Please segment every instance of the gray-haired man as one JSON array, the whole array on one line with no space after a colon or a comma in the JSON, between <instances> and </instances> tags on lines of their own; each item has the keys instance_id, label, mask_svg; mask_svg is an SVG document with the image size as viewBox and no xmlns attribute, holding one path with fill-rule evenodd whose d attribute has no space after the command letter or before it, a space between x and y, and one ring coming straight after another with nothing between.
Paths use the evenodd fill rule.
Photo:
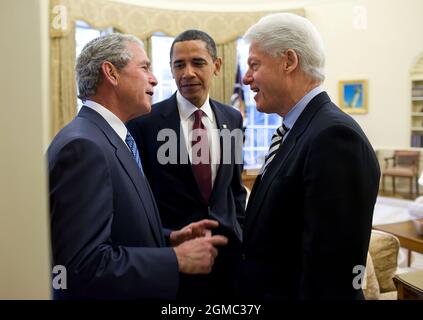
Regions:
<instances>
[{"instance_id":1,"label":"gray-haired man","mask_svg":"<svg viewBox=\"0 0 423 320\"><path fill-rule=\"evenodd\" d=\"M321 87L324 77L325 56L321 39L316 29L307 19L291 14L282 13L264 17L247 31L245 37L250 43L248 63L249 68L243 80L256 94L254 98L259 111L266 113L275 113L283 117L283 123L274 134L271 145L260 175L256 179L248 204L244 228L242 266L240 273L240 293L245 296L266 299L363 299L362 289L354 285L357 266L365 265L372 221L373 210L377 194L380 174L378 162L372 147L358 124L335 105Z\"/></svg>"},{"instance_id":2,"label":"gray-haired man","mask_svg":"<svg viewBox=\"0 0 423 320\"><path fill-rule=\"evenodd\" d=\"M224 245L228 239L221 236L209 236L208 228L217 227L217 222L205 220L190 225L169 235L170 244L175 247L166 247L161 223L155 202L141 165L140 156L132 136L128 132L124 123L133 118L150 111L153 87L158 83L150 70L150 64L140 41L132 36L114 34L94 39L84 47L76 66L79 96L84 102L84 106L73 121L60 131L51 144L48 151L50 194L51 226L53 264L67 267L67 289L55 291L56 298L104 298L175 299L179 283L179 273L209 273L217 253L216 245Z\"/></svg>"}]
</instances>

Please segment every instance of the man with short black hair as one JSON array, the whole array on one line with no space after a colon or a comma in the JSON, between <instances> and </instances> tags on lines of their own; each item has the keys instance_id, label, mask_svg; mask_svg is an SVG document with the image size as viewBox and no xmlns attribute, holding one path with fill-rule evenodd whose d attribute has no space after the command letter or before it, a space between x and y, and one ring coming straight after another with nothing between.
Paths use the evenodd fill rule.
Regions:
<instances>
[{"instance_id":1,"label":"man with short black hair","mask_svg":"<svg viewBox=\"0 0 423 320\"><path fill-rule=\"evenodd\" d=\"M206 33L199 30L188 30L175 37L170 52L170 66L178 91L168 99L153 105L151 113L130 121L127 125L143 155L143 165L158 205L163 224L166 228L177 229L186 224L201 219L211 219L219 222L219 227L212 232L229 237L228 245L221 250L210 275L186 275L181 280L181 287L178 298L192 300L228 297L233 297L234 270L239 258L239 251L242 234L241 226L244 215L246 192L241 180L242 168L242 115L235 109L209 98L209 93L213 77L220 71L222 60L217 56L215 41ZM164 156L161 151L167 143L176 149L175 162L170 163L160 158ZM176 141L163 141L159 135L166 130L175 132ZM239 139L224 139L221 135L225 129L228 133L239 132Z\"/></svg>"}]
</instances>

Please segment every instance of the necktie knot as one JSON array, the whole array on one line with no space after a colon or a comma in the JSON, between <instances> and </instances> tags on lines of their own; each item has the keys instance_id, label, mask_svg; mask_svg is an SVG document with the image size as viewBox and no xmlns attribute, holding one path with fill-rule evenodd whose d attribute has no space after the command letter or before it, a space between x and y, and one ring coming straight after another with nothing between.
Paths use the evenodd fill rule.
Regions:
<instances>
[{"instance_id":1,"label":"necktie knot","mask_svg":"<svg viewBox=\"0 0 423 320\"><path fill-rule=\"evenodd\" d=\"M202 116L204 112L200 109L197 109L194 113L196 119L201 119Z\"/></svg>"},{"instance_id":2,"label":"necktie knot","mask_svg":"<svg viewBox=\"0 0 423 320\"><path fill-rule=\"evenodd\" d=\"M136 162L142 173L143 173L143 171L140 157L138 149L134 139L128 130L125 140L125 141L129 148Z\"/></svg>"},{"instance_id":3,"label":"necktie knot","mask_svg":"<svg viewBox=\"0 0 423 320\"><path fill-rule=\"evenodd\" d=\"M125 141L128 146L131 150L132 151L136 146L135 140L134 139L128 130L125 140Z\"/></svg>"},{"instance_id":4,"label":"necktie knot","mask_svg":"<svg viewBox=\"0 0 423 320\"><path fill-rule=\"evenodd\" d=\"M266 170L271 162L274 158L283 140L284 135L286 134L289 129L282 122L282 125L276 129L275 133L273 134L271 142L268 153L265 158L265 161L261 171L262 175L263 176Z\"/></svg>"},{"instance_id":5,"label":"necktie knot","mask_svg":"<svg viewBox=\"0 0 423 320\"><path fill-rule=\"evenodd\" d=\"M284 125L286 124L282 124L281 126L277 128L275 133L274 134L278 135L278 136L283 138L283 137L286 133L288 130L288 128Z\"/></svg>"},{"instance_id":6,"label":"necktie knot","mask_svg":"<svg viewBox=\"0 0 423 320\"><path fill-rule=\"evenodd\" d=\"M201 109L199 109L194 112L194 123L193 128L195 129L202 128L203 126L201 120L204 113Z\"/></svg>"}]
</instances>

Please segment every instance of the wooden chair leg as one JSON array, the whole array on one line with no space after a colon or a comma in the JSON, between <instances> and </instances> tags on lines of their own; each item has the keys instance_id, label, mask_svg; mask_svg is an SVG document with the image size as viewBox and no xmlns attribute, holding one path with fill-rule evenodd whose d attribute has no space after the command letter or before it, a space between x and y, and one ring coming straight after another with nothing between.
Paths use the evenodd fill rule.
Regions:
<instances>
[{"instance_id":1,"label":"wooden chair leg","mask_svg":"<svg viewBox=\"0 0 423 320\"><path fill-rule=\"evenodd\" d=\"M393 194L396 194L395 185L395 176L392 176L392 186Z\"/></svg>"},{"instance_id":2,"label":"wooden chair leg","mask_svg":"<svg viewBox=\"0 0 423 320\"><path fill-rule=\"evenodd\" d=\"M385 192L385 175L382 175L382 191Z\"/></svg>"},{"instance_id":3,"label":"wooden chair leg","mask_svg":"<svg viewBox=\"0 0 423 320\"><path fill-rule=\"evenodd\" d=\"M413 178L411 176L409 182L410 195L411 197L413 190L413 183L412 182Z\"/></svg>"}]
</instances>

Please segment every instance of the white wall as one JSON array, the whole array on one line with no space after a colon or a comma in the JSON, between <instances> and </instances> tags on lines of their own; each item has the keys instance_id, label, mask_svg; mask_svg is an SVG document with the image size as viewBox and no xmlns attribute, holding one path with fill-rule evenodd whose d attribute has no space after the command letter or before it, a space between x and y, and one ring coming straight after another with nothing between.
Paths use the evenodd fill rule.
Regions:
<instances>
[{"instance_id":1,"label":"white wall","mask_svg":"<svg viewBox=\"0 0 423 320\"><path fill-rule=\"evenodd\" d=\"M362 0L360 1L342 1L306 7L306 15L314 23L321 33L326 46L327 60L327 78L325 86L334 101L338 102L338 81L352 79L369 79L369 113L365 115L359 115L353 116L363 128L375 147L410 147L410 119L411 105L410 101L411 89L409 77L409 72L418 55L423 52L423 0ZM354 10L355 6L363 6L367 11L368 27L364 30L353 28Z\"/></svg>"},{"instance_id":2,"label":"white wall","mask_svg":"<svg viewBox=\"0 0 423 320\"><path fill-rule=\"evenodd\" d=\"M44 150L48 135L47 126L42 124L48 105L48 81L49 77L48 56L48 0L0 0L0 36L1 42L0 59L2 66L0 81L0 143L1 147L0 168L0 299L50 299L50 289L49 232L47 218L47 196Z\"/></svg>"}]
</instances>

